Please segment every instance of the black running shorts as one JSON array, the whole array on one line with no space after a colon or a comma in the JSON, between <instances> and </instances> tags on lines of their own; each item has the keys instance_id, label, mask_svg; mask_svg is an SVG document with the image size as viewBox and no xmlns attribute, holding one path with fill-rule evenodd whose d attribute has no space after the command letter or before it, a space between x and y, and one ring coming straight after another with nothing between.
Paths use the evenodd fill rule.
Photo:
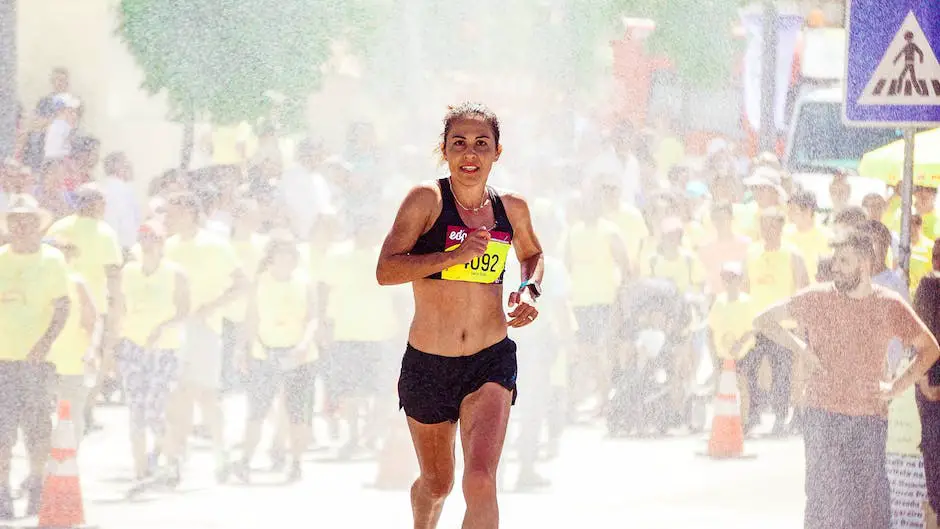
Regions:
<instances>
[{"instance_id":1,"label":"black running shorts","mask_svg":"<svg viewBox=\"0 0 940 529\"><path fill-rule=\"evenodd\" d=\"M516 343L507 338L472 355L460 357L449 357L421 352L409 344L404 355L398 386L400 408L404 410L407 416L423 424L435 424L458 421L462 399L478 390L486 383L497 383L512 392L512 403L515 404L517 394L516 383L517 372Z\"/></svg>"}]
</instances>

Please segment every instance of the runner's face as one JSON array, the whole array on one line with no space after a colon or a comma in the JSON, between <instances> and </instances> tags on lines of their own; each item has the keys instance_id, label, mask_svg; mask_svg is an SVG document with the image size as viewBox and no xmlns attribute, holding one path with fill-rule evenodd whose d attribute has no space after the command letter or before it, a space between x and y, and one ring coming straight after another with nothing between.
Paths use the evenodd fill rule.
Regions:
<instances>
[{"instance_id":1,"label":"runner's face","mask_svg":"<svg viewBox=\"0 0 940 529\"><path fill-rule=\"evenodd\" d=\"M444 157L448 164L452 178L465 185L472 185L486 182L493 163L498 160L501 153L501 146L496 144L492 127L481 118L464 118L455 121L452 125L443 147Z\"/></svg>"}]
</instances>

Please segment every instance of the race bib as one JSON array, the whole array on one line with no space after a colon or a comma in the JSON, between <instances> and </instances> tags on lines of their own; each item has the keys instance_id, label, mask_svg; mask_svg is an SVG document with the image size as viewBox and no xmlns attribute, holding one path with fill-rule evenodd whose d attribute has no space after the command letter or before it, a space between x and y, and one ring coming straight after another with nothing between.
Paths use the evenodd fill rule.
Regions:
<instances>
[{"instance_id":1,"label":"race bib","mask_svg":"<svg viewBox=\"0 0 940 529\"><path fill-rule=\"evenodd\" d=\"M502 278L511 243L511 234L493 231L485 254L468 263L456 265L441 271L441 279L448 280L470 282L486 284L502 284ZM455 251L466 238L470 230L463 227L449 226L447 230L447 238L445 244L445 252Z\"/></svg>"}]
</instances>

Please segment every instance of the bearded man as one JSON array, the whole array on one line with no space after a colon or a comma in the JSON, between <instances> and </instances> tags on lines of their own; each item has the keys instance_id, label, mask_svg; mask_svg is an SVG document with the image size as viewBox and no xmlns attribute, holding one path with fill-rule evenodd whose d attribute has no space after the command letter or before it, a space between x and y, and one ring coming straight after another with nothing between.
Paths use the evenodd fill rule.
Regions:
<instances>
[{"instance_id":1,"label":"bearded man","mask_svg":"<svg viewBox=\"0 0 940 529\"><path fill-rule=\"evenodd\" d=\"M806 501L804 525L805 529L888 529L890 521L889 486L885 468L888 403L919 381L940 356L937 343L925 325L899 295L884 287L872 283L872 273L879 263L871 236L853 231L833 243L833 282L813 286L767 309L754 320L757 331L803 358L813 371L807 387L804 432L806 467L805 483ZM889 342L895 338L916 351L916 359L897 379L887 381L886 356ZM780 324L785 321L796 321L808 338L806 343Z\"/></svg>"}]
</instances>

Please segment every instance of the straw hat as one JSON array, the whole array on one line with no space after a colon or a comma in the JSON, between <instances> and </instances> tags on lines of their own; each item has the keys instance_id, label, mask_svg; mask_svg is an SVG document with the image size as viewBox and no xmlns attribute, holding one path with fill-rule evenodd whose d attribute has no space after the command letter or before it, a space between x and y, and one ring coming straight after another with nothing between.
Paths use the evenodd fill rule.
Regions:
<instances>
[{"instance_id":1,"label":"straw hat","mask_svg":"<svg viewBox=\"0 0 940 529\"><path fill-rule=\"evenodd\" d=\"M37 200L32 196L28 194L13 194L9 198L7 211L0 218L0 231L8 232L8 216L16 214L31 214L36 216L39 220L40 228L40 232L44 232L53 223L53 217L51 213L40 206Z\"/></svg>"}]
</instances>

